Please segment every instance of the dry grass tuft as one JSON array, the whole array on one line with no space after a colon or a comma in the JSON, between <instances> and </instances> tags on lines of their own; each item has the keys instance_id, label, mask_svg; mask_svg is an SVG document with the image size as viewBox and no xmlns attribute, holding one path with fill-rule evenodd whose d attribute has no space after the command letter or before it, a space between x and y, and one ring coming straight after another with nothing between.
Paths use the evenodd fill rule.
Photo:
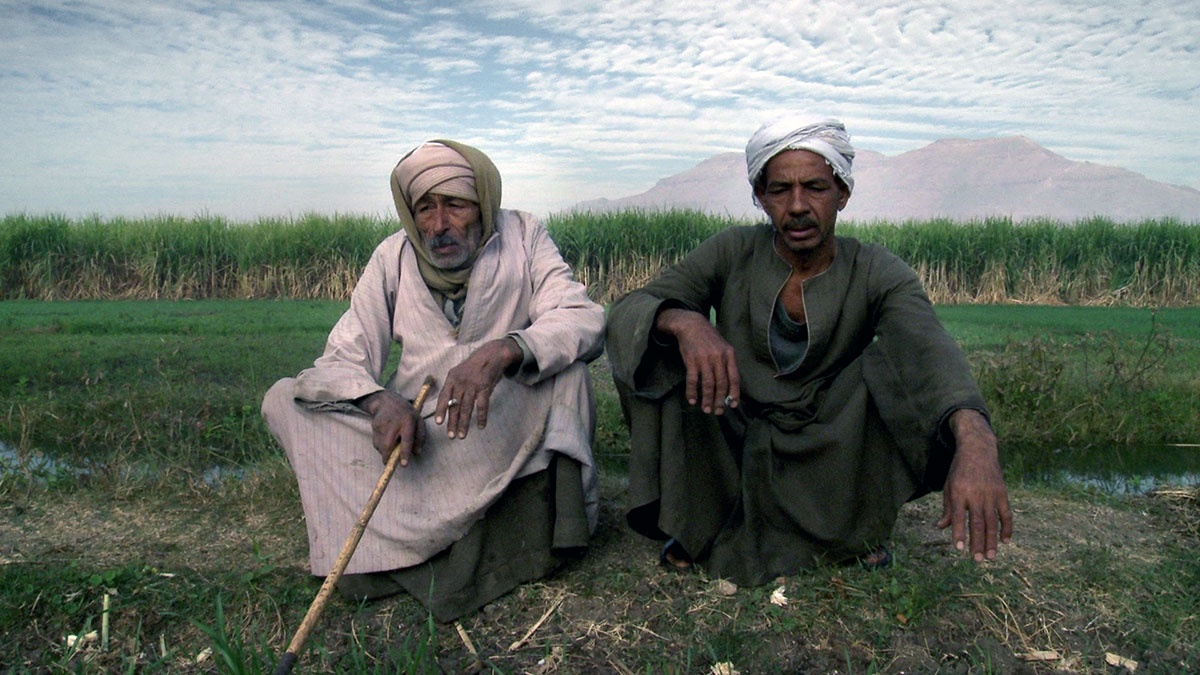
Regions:
<instances>
[{"instance_id":1,"label":"dry grass tuft","mask_svg":"<svg viewBox=\"0 0 1200 675\"><path fill-rule=\"evenodd\" d=\"M1156 497L1165 500L1169 505L1173 514L1178 519L1178 528L1186 536L1200 541L1200 486L1191 486L1189 487L1164 487L1154 490L1152 494Z\"/></svg>"}]
</instances>

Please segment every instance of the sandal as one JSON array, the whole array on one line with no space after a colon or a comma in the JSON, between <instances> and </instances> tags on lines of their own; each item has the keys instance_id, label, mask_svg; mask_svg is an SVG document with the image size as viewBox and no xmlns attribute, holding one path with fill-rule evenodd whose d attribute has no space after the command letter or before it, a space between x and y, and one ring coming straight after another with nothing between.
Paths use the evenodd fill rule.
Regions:
<instances>
[{"instance_id":1,"label":"sandal","mask_svg":"<svg viewBox=\"0 0 1200 675\"><path fill-rule=\"evenodd\" d=\"M885 545L881 545L874 548L869 552L857 558L857 562L862 568L870 570L878 570L888 568L893 563L893 558L889 549Z\"/></svg>"},{"instance_id":2,"label":"sandal","mask_svg":"<svg viewBox=\"0 0 1200 675\"><path fill-rule=\"evenodd\" d=\"M678 571L690 571L693 567L693 562L691 558L682 547L674 538L669 538L663 546L660 552L659 564L664 567Z\"/></svg>"}]
</instances>

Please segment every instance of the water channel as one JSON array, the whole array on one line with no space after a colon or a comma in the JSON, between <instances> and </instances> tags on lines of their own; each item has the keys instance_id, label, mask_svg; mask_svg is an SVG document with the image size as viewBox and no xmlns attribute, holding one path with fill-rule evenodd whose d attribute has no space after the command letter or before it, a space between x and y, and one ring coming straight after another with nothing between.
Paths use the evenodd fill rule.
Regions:
<instances>
[{"instance_id":1,"label":"water channel","mask_svg":"<svg viewBox=\"0 0 1200 675\"><path fill-rule=\"evenodd\" d=\"M1122 449L1039 453L1031 460L1031 453L1026 452L1006 463L1010 476L1016 474L1023 480L1054 485L1063 484L1080 486L1108 494L1143 494L1164 486L1187 487L1200 485L1200 444L1181 444L1140 450ZM93 473L92 467L73 464L37 451L21 456L16 449L0 441L0 479L8 476L25 475L43 483L85 477ZM204 469L200 479L207 485L216 486L223 482L243 479L249 470L237 466L215 465ZM123 469L132 477L152 474L155 470L149 466L139 467L135 465Z\"/></svg>"},{"instance_id":2,"label":"water channel","mask_svg":"<svg viewBox=\"0 0 1200 675\"><path fill-rule=\"evenodd\" d=\"M23 475L42 483L56 482L64 480L84 478L94 473L93 467L83 465L73 464L37 451L32 452L23 457L14 449L0 440L0 479L10 476ZM246 477L248 470L242 467L221 465L214 465L205 469L201 475L201 480L206 484L214 487L223 482L231 480L240 480ZM122 468L127 477L151 476L155 472L155 468L148 466L128 465Z\"/></svg>"}]
</instances>

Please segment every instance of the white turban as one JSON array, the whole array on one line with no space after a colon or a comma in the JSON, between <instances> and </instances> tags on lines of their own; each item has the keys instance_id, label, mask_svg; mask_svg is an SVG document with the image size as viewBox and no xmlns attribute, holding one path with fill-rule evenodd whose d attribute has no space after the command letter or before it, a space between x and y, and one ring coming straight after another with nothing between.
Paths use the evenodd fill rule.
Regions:
<instances>
[{"instance_id":1,"label":"white turban","mask_svg":"<svg viewBox=\"0 0 1200 675\"><path fill-rule=\"evenodd\" d=\"M746 146L746 156L749 180L752 186L756 185L764 168L771 158L786 150L807 150L822 156L835 174L852 193L854 183L851 171L855 150L851 145L849 135L840 121L833 119L817 119L795 115L790 115L762 125L752 136Z\"/></svg>"}]
</instances>

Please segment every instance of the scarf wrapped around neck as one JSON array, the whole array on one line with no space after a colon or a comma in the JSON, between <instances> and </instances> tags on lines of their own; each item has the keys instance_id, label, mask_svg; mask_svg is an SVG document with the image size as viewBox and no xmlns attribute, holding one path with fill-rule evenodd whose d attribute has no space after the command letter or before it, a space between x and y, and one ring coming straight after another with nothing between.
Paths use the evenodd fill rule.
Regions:
<instances>
[{"instance_id":1,"label":"scarf wrapped around neck","mask_svg":"<svg viewBox=\"0 0 1200 675\"><path fill-rule=\"evenodd\" d=\"M501 179L497 167L482 151L470 146L450 140L434 140L422 144L405 155L391 172L390 185L397 213L417 255L418 266L423 279L433 292L451 300L458 300L465 296L471 269L480 251L493 234L501 200ZM428 193L464 198L476 202L480 208L482 231L478 248L460 269L442 270L434 264L427 246L415 222L413 205Z\"/></svg>"}]
</instances>

